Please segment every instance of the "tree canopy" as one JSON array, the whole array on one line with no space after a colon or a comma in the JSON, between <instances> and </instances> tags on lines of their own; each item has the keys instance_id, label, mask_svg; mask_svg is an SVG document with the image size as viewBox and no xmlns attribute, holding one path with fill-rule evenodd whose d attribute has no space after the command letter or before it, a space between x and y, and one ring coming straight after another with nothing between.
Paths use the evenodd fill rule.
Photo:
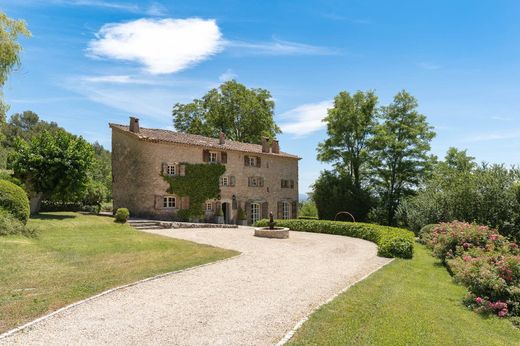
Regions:
<instances>
[{"instance_id":1,"label":"tree canopy","mask_svg":"<svg viewBox=\"0 0 520 346\"><path fill-rule=\"evenodd\" d=\"M222 131L229 139L242 142L255 143L260 143L262 136L273 137L282 132L274 120L274 102L268 90L256 88L248 88L234 80L222 83L218 88L212 89L200 99L195 99L192 103L182 104L178 103L174 105L172 114L174 126L178 131L212 137L217 137Z\"/></svg>"},{"instance_id":2,"label":"tree canopy","mask_svg":"<svg viewBox=\"0 0 520 346\"><path fill-rule=\"evenodd\" d=\"M368 141L373 132L376 118L377 107L377 96L371 91L364 92L359 91L352 95L342 90L335 98L333 107L328 110L328 114L323 120L327 125L327 132L328 138L323 142L318 145L318 159L325 162L333 162L336 169L350 176L356 188L361 188L362 176L362 170L367 168L368 158Z\"/></svg>"}]
</instances>

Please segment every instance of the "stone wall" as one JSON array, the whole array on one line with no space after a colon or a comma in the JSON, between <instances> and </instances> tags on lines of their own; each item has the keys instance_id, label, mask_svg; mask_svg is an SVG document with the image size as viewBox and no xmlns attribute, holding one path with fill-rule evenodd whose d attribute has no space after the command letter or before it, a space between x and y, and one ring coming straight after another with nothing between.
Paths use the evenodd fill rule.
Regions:
<instances>
[{"instance_id":1,"label":"stone wall","mask_svg":"<svg viewBox=\"0 0 520 346\"><path fill-rule=\"evenodd\" d=\"M175 219L176 211L187 206L188 200L176 197L177 205L175 209L163 208L161 197L167 195L168 184L161 175L163 164L194 163L202 163L204 147L200 146L171 143L153 142L138 139L132 134L116 129L112 129L112 138L113 197L114 201L114 209L125 207L129 209L132 216L162 219ZM221 199L217 201L210 201L216 203L228 203L228 223L235 223L238 211L233 206L240 207L245 210L249 220L251 211L244 208L252 203L268 204L264 212L272 211L277 218L278 202L285 201L290 202L290 217L296 217L292 203L294 203L297 211L298 193L298 159L280 156L268 153L256 154L234 151L226 151L227 155L226 172L223 176L235 176L235 186L221 187ZM244 166L244 155L251 156L257 156L261 158L261 167ZM248 177L262 177L264 181L262 187L248 187ZM293 188L281 188L281 179L293 180L294 184ZM214 210L205 214L208 218L212 217ZM232 203L234 195L237 203Z\"/></svg>"}]
</instances>

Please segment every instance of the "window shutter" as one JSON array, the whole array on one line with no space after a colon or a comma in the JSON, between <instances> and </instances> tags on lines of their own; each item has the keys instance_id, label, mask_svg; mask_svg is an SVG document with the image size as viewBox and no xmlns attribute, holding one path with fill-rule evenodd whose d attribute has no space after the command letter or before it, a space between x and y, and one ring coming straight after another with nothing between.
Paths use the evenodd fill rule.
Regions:
<instances>
[{"instance_id":1,"label":"window shutter","mask_svg":"<svg viewBox=\"0 0 520 346\"><path fill-rule=\"evenodd\" d=\"M155 195L155 199L154 208L157 209L162 209L164 207L163 196L157 195Z\"/></svg>"},{"instance_id":2,"label":"window shutter","mask_svg":"<svg viewBox=\"0 0 520 346\"><path fill-rule=\"evenodd\" d=\"M259 187L263 187L264 185L264 181L263 177L259 177L258 180L258 185Z\"/></svg>"},{"instance_id":3,"label":"window shutter","mask_svg":"<svg viewBox=\"0 0 520 346\"><path fill-rule=\"evenodd\" d=\"M263 219L269 218L268 217L268 204L267 202L263 202L261 205L261 215Z\"/></svg>"},{"instance_id":4,"label":"window shutter","mask_svg":"<svg viewBox=\"0 0 520 346\"><path fill-rule=\"evenodd\" d=\"M292 208L290 218L295 219L297 219L298 209L298 203L297 201L293 201L292 204Z\"/></svg>"},{"instance_id":5,"label":"window shutter","mask_svg":"<svg viewBox=\"0 0 520 346\"><path fill-rule=\"evenodd\" d=\"M227 153L225 152L221 152L221 163L225 163L223 164L227 163Z\"/></svg>"},{"instance_id":6,"label":"window shutter","mask_svg":"<svg viewBox=\"0 0 520 346\"><path fill-rule=\"evenodd\" d=\"M251 177L248 177L248 187L251 187Z\"/></svg>"},{"instance_id":7,"label":"window shutter","mask_svg":"<svg viewBox=\"0 0 520 346\"><path fill-rule=\"evenodd\" d=\"M261 167L261 158L259 157L257 157L256 161L257 167Z\"/></svg>"},{"instance_id":8,"label":"window shutter","mask_svg":"<svg viewBox=\"0 0 520 346\"><path fill-rule=\"evenodd\" d=\"M278 219L282 219L283 217L283 202L278 202L277 205L277 217Z\"/></svg>"},{"instance_id":9,"label":"window shutter","mask_svg":"<svg viewBox=\"0 0 520 346\"><path fill-rule=\"evenodd\" d=\"M203 150L203 162L209 162L209 150Z\"/></svg>"},{"instance_id":10,"label":"window shutter","mask_svg":"<svg viewBox=\"0 0 520 346\"><path fill-rule=\"evenodd\" d=\"M294 187L294 180L290 180L290 188L293 189Z\"/></svg>"},{"instance_id":11,"label":"window shutter","mask_svg":"<svg viewBox=\"0 0 520 346\"><path fill-rule=\"evenodd\" d=\"M186 166L183 164L181 164L177 167L179 167L178 170L178 175L183 176L185 176L185 172Z\"/></svg>"},{"instance_id":12,"label":"window shutter","mask_svg":"<svg viewBox=\"0 0 520 346\"><path fill-rule=\"evenodd\" d=\"M249 166L249 156L245 155L244 158L244 164L245 166Z\"/></svg>"},{"instance_id":13,"label":"window shutter","mask_svg":"<svg viewBox=\"0 0 520 346\"><path fill-rule=\"evenodd\" d=\"M215 205L214 211L216 214L219 209L220 207L221 209L221 203L219 202L215 202L214 207Z\"/></svg>"},{"instance_id":14,"label":"window shutter","mask_svg":"<svg viewBox=\"0 0 520 346\"><path fill-rule=\"evenodd\" d=\"M229 185L233 187L234 187L236 182L235 181L235 176L229 176Z\"/></svg>"},{"instance_id":15,"label":"window shutter","mask_svg":"<svg viewBox=\"0 0 520 346\"><path fill-rule=\"evenodd\" d=\"M162 163L161 174L164 176L168 175L167 174L167 168L168 164L164 162Z\"/></svg>"},{"instance_id":16,"label":"window shutter","mask_svg":"<svg viewBox=\"0 0 520 346\"><path fill-rule=\"evenodd\" d=\"M184 209L188 209L189 207L189 197L187 196L185 196L180 198L181 202L181 206L180 204L179 209L181 208Z\"/></svg>"}]
</instances>

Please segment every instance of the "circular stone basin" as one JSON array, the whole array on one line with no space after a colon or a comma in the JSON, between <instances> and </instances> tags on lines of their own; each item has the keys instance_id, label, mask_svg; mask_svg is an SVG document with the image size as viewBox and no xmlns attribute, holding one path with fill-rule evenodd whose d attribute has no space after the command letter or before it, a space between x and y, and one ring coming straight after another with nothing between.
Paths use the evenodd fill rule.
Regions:
<instances>
[{"instance_id":1,"label":"circular stone basin","mask_svg":"<svg viewBox=\"0 0 520 346\"><path fill-rule=\"evenodd\" d=\"M289 237L289 228L275 227L274 229L270 229L267 227L261 227L259 228L255 228L255 230L254 235L258 237L272 238L285 239Z\"/></svg>"}]
</instances>

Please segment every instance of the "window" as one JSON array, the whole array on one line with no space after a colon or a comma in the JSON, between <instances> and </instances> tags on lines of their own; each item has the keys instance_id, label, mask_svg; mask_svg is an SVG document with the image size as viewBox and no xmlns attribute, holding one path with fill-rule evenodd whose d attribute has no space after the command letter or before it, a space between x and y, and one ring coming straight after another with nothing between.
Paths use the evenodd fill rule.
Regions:
<instances>
[{"instance_id":1,"label":"window","mask_svg":"<svg viewBox=\"0 0 520 346\"><path fill-rule=\"evenodd\" d=\"M249 157L249 166L253 166L253 167L257 166L257 158L255 157Z\"/></svg>"},{"instance_id":2,"label":"window","mask_svg":"<svg viewBox=\"0 0 520 346\"><path fill-rule=\"evenodd\" d=\"M282 202L282 218L285 219L289 219L290 217L290 206L288 202Z\"/></svg>"},{"instance_id":3,"label":"window","mask_svg":"<svg viewBox=\"0 0 520 346\"><path fill-rule=\"evenodd\" d=\"M211 202L207 202L206 205L206 211L211 211L213 210L213 206Z\"/></svg>"},{"instance_id":4,"label":"window","mask_svg":"<svg viewBox=\"0 0 520 346\"><path fill-rule=\"evenodd\" d=\"M227 176L223 176L225 177L221 177L220 180L220 185L223 186L229 186L229 180Z\"/></svg>"},{"instance_id":5,"label":"window","mask_svg":"<svg viewBox=\"0 0 520 346\"><path fill-rule=\"evenodd\" d=\"M252 223L254 223L260 219L260 204L256 203L252 203L251 206L251 219Z\"/></svg>"},{"instance_id":6,"label":"window","mask_svg":"<svg viewBox=\"0 0 520 346\"><path fill-rule=\"evenodd\" d=\"M288 188L289 186L289 181L284 179L282 179L281 182L281 188Z\"/></svg>"},{"instance_id":7,"label":"window","mask_svg":"<svg viewBox=\"0 0 520 346\"><path fill-rule=\"evenodd\" d=\"M257 187L258 185L258 178L254 177L251 177L250 180L250 186L253 187Z\"/></svg>"},{"instance_id":8,"label":"window","mask_svg":"<svg viewBox=\"0 0 520 346\"><path fill-rule=\"evenodd\" d=\"M166 208L175 208L176 206L176 198L171 196L165 196L163 199L163 207Z\"/></svg>"},{"instance_id":9,"label":"window","mask_svg":"<svg viewBox=\"0 0 520 346\"><path fill-rule=\"evenodd\" d=\"M170 176L172 176L176 174L176 169L175 165L167 165L166 174Z\"/></svg>"},{"instance_id":10,"label":"window","mask_svg":"<svg viewBox=\"0 0 520 346\"><path fill-rule=\"evenodd\" d=\"M218 161L217 157L217 153L215 152L210 152L209 155L209 162L212 163L217 163Z\"/></svg>"}]
</instances>

